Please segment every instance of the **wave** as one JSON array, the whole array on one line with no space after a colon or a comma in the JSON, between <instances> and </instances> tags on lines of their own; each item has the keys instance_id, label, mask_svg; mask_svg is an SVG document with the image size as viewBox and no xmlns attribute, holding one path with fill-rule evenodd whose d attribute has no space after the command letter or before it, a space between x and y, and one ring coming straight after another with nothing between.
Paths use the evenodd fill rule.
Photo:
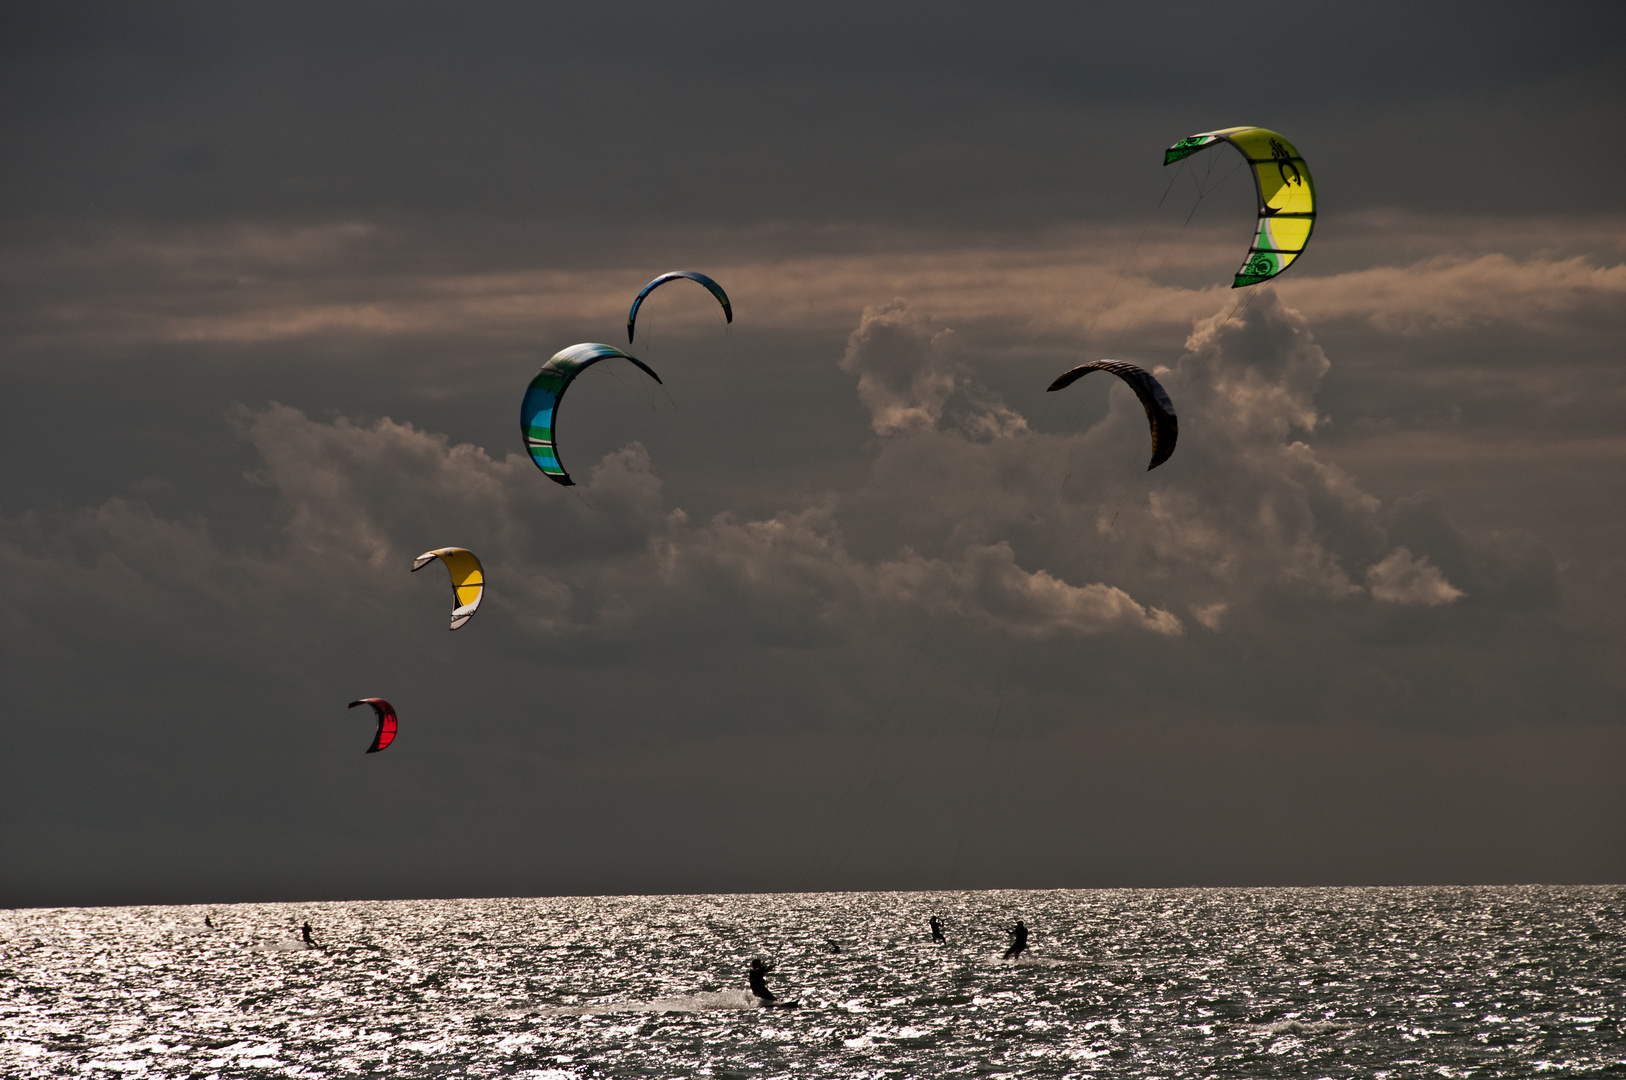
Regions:
<instances>
[{"instance_id":1,"label":"wave","mask_svg":"<svg viewBox=\"0 0 1626 1080\"><path fill-rule=\"evenodd\" d=\"M755 996L744 990L703 991L692 994L644 1001L631 1000L602 1002L576 1006L551 1006L532 1009L510 1010L510 1014L524 1014L542 1016L599 1015L634 1013L694 1013L728 1009L738 1010L760 1008L761 1004Z\"/></svg>"},{"instance_id":2,"label":"wave","mask_svg":"<svg viewBox=\"0 0 1626 1080\"><path fill-rule=\"evenodd\" d=\"M1272 1024L1262 1025L1252 1025L1253 1030L1273 1035L1288 1034L1304 1036L1315 1036L1329 1034L1353 1029L1359 1025L1345 1022L1289 1020Z\"/></svg>"},{"instance_id":3,"label":"wave","mask_svg":"<svg viewBox=\"0 0 1626 1080\"><path fill-rule=\"evenodd\" d=\"M254 942L252 948L257 951L268 952L290 952L311 951L317 947L308 945L298 938L291 939L285 938L283 939L267 939Z\"/></svg>"},{"instance_id":4,"label":"wave","mask_svg":"<svg viewBox=\"0 0 1626 1080\"><path fill-rule=\"evenodd\" d=\"M1085 962L1085 958L1076 956L1036 955L1030 952L1013 960L1006 958L1002 955L990 958L991 963L997 966L1014 967L1031 967L1054 968L1069 967Z\"/></svg>"}]
</instances>

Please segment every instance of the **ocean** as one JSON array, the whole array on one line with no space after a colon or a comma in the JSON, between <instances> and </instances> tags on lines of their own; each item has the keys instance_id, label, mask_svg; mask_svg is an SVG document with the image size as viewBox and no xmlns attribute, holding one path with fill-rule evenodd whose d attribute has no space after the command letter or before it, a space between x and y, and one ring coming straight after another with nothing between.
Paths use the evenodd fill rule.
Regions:
<instances>
[{"instance_id":1,"label":"ocean","mask_svg":"<svg viewBox=\"0 0 1626 1080\"><path fill-rule=\"evenodd\" d=\"M722 1077L1447 1077L1626 1076L1626 886L998 891L439 900L11 910L0 912L0 1076L55 1077ZM767 985L796 1008L761 1008L746 987L746 965L759 955L776 965ZM1027 955L1003 960L1007 925L1020 917L1031 930ZM940 916L948 943L932 944L926 920ZM300 926L309 921L317 947L304 946Z\"/></svg>"}]
</instances>

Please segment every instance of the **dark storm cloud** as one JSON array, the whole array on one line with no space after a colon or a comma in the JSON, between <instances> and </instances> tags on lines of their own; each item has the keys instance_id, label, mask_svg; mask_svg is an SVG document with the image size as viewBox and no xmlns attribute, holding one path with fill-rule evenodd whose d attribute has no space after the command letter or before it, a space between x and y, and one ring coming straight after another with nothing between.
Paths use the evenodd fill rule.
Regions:
<instances>
[{"instance_id":1,"label":"dark storm cloud","mask_svg":"<svg viewBox=\"0 0 1626 1080\"><path fill-rule=\"evenodd\" d=\"M1165 380L1186 421L1177 463L1147 477L1145 420L1132 396L1113 385L1108 415L1070 434L1039 434L972 375L947 331L898 303L868 311L840 360L879 437L859 486L761 519L726 512L701 522L668 503L647 451L635 444L602 458L576 496L540 481L519 453L496 456L395 421L317 421L284 406L237 410L234 423L261 463L251 478L276 493L276 537L249 548L215 543L205 520L166 518L125 497L64 517L29 513L11 523L3 551L15 661L48 675L11 699L20 716L59 718L21 740L43 766L8 789L9 820L23 822L89 776L100 794L11 835L41 875L55 874L33 845L43 836L78 837L109 804L141 804L156 821L185 819L191 806L262 832L268 817L313 844L312 888L355 889L388 869L418 883L435 878L418 864L461 865L462 831L480 831L479 850L532 829L536 814L617 835L673 797L708 821L756 789L752 778L731 787L718 772L800 770L790 752L807 731L873 761L876 737L934 762L929 734L960 754L930 766L950 777L976 757L976 733L1002 712L1034 746L1086 724L1169 721L1187 712L1296 730L1375 721L1391 742L1431 731L1481 739L1535 722L1566 732L1606 716L1613 688L1597 635L1563 614L1553 559L1536 538L1473 536L1426 498L1386 506L1299 440L1320 423L1313 396L1330 365L1305 323L1265 290L1237 315L1203 321ZM492 585L476 622L449 639L443 629L444 589L404 572L412 555L452 534L484 557ZM338 705L384 684L404 717L399 749L424 748L397 772L362 774L344 764L367 735ZM330 845L363 841L365 828L317 840L322 821L361 815L418 819L360 872L328 865ZM598 860L576 880L640 880L664 867L687 881L728 874L722 848L695 843L681 872L662 857L618 877ZM772 813L827 821L847 770L833 765L825 783L804 777ZM63 727L65 711L144 718L89 741ZM537 799L540 788L576 790L589 777L614 814ZM257 764L228 789L189 763L218 756ZM888 761L919 810L944 794L909 779L919 761ZM89 666L100 676L64 701L46 687ZM651 748L693 779L688 797L646 757ZM474 878L497 889L516 875L488 870ZM804 823L805 844L829 844L831 834ZM999 856L975 856L967 872L990 872ZM1256 851L1257 875L1283 871ZM859 842L860 868L882 853Z\"/></svg>"},{"instance_id":2,"label":"dark storm cloud","mask_svg":"<svg viewBox=\"0 0 1626 1080\"><path fill-rule=\"evenodd\" d=\"M3 340L0 519L3 902L1013 884L1618 879L1626 581L1619 349L1624 297L1618 6L1145 7L919 7L68 4L5 9ZM1164 172L1159 149L1191 130L1257 121L1288 131L1312 159L1324 210L1309 254L1271 288L1228 290L1253 218L1251 191L1220 152ZM517 396L546 355L576 340L617 341L637 287L679 264L713 272L734 297L731 328L701 290L664 289L640 316L639 349L666 384L598 365L572 389L560 436L579 489L555 488L520 454ZM1146 421L1132 395L1103 374L1047 396L1056 373L1103 354L1156 368L1182 414L1176 458L1149 474ZM448 635L445 580L407 573L412 555L448 543L479 551L492 581L477 619ZM343 706L361 694L388 696L403 714L399 744L367 758L368 722Z\"/></svg>"},{"instance_id":3,"label":"dark storm cloud","mask_svg":"<svg viewBox=\"0 0 1626 1080\"><path fill-rule=\"evenodd\" d=\"M1346 209L1375 205L1506 211L1535 203L1562 214L1610 206L1623 151L1610 135L1623 94L1613 50L1626 27L1616 5L1368 5L1361 8L1280 3L1247 6L1142 5L1132 10L1029 4L990 18L982 6L708 6L703 12L665 5L58 5L8 9L6 121L14 164L4 183L13 229L72 220L417 214L534 219L564 227L850 221L980 228L1029 227L1138 209L1158 175L1158 149L1192 130L1263 116L1291 133L1328 175L1323 194Z\"/></svg>"}]
</instances>

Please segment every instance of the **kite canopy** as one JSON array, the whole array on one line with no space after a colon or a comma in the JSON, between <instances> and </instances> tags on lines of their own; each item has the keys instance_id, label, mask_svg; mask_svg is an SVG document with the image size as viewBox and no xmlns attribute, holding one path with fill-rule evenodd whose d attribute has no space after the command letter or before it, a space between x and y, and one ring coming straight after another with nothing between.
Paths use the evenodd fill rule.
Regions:
<instances>
[{"instance_id":1,"label":"kite canopy","mask_svg":"<svg viewBox=\"0 0 1626 1080\"><path fill-rule=\"evenodd\" d=\"M414 560L412 571L415 572L438 558L444 563L450 575L454 596L454 609L451 614L450 630L455 630L465 624L477 610L483 596L483 568L478 558L465 548L447 547L426 552Z\"/></svg>"},{"instance_id":2,"label":"kite canopy","mask_svg":"<svg viewBox=\"0 0 1626 1080\"><path fill-rule=\"evenodd\" d=\"M1167 461L1174 451L1178 435L1178 421L1172 402L1159 382L1148 372L1133 364L1111 360L1101 360L1074 367L1060 376L1047 388L1047 393L1063 389L1092 371L1101 370L1117 375L1133 389L1145 409L1151 429L1152 455L1148 471Z\"/></svg>"},{"instance_id":3,"label":"kite canopy","mask_svg":"<svg viewBox=\"0 0 1626 1080\"><path fill-rule=\"evenodd\" d=\"M666 282L682 278L692 280L704 286L720 303L727 322L732 323L732 312L729 298L719 284L708 276L699 272L686 270L663 273L647 284L634 300L629 311L627 327L629 344L633 341L636 317L640 307L644 300L652 291Z\"/></svg>"},{"instance_id":4,"label":"kite canopy","mask_svg":"<svg viewBox=\"0 0 1626 1080\"><path fill-rule=\"evenodd\" d=\"M1165 151L1165 167L1222 141L1230 144L1246 158L1254 179L1260 207L1257 233L1244 264L1236 273L1232 288L1252 285L1272 278L1290 266L1308 244L1316 214L1314 187L1306 162L1283 136L1267 129L1243 126L1201 133L1187 137Z\"/></svg>"},{"instance_id":5,"label":"kite canopy","mask_svg":"<svg viewBox=\"0 0 1626 1080\"><path fill-rule=\"evenodd\" d=\"M660 383L660 377L639 359L605 344L581 343L560 351L545 363L531 382L522 401L521 426L527 449L535 464L551 479L564 486L575 485L559 461L555 442L556 411L568 384L583 370L603 359L614 357L628 360Z\"/></svg>"},{"instance_id":6,"label":"kite canopy","mask_svg":"<svg viewBox=\"0 0 1626 1080\"><path fill-rule=\"evenodd\" d=\"M374 739L366 753L375 753L387 748L394 741L397 730L397 718L393 707L385 699L373 697L360 699L349 703L348 709L365 704L371 706L378 720L378 729Z\"/></svg>"}]
</instances>

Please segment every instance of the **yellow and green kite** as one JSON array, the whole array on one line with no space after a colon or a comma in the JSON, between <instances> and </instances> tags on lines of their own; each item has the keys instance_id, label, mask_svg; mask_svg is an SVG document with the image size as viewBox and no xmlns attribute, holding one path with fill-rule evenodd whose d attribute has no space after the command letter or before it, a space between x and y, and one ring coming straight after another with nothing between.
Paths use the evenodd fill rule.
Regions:
<instances>
[{"instance_id":1,"label":"yellow and green kite","mask_svg":"<svg viewBox=\"0 0 1626 1080\"><path fill-rule=\"evenodd\" d=\"M1293 145L1277 132L1257 127L1242 126L1201 133L1187 137L1166 150L1164 165L1172 164L1223 140L1243 154L1253 175L1260 206L1257 234L1244 263L1235 276L1232 288L1251 285L1271 279L1291 265L1308 244L1316 214L1314 187L1308 166Z\"/></svg>"}]
</instances>

